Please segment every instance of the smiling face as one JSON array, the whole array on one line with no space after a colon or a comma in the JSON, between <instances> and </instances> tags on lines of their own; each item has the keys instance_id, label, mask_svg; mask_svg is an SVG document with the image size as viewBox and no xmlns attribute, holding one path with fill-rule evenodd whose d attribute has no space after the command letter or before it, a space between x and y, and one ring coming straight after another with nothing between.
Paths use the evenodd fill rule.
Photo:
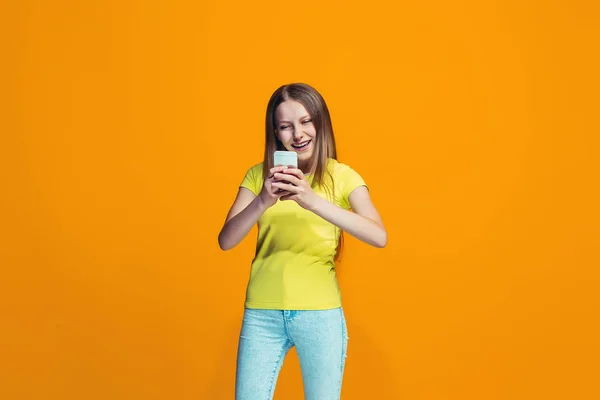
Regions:
<instances>
[{"instance_id":1,"label":"smiling face","mask_svg":"<svg viewBox=\"0 0 600 400\"><path fill-rule=\"evenodd\" d=\"M279 140L288 151L295 151L298 155L298 166L305 172L310 172L305 170L311 166L315 145L316 129L311 117L304 106L299 102L292 100L288 100L279 104L275 112L275 132Z\"/></svg>"}]
</instances>

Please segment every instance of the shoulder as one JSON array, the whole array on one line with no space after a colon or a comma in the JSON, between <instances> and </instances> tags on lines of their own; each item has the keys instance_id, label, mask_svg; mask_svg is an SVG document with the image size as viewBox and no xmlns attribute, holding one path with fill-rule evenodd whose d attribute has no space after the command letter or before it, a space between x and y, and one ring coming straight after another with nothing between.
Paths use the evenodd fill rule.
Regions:
<instances>
[{"instance_id":1,"label":"shoulder","mask_svg":"<svg viewBox=\"0 0 600 400\"><path fill-rule=\"evenodd\" d=\"M347 164L343 163L333 159L330 159L329 164L329 168L331 172L335 179L342 179L358 175L358 173L351 167Z\"/></svg>"},{"instance_id":2,"label":"shoulder","mask_svg":"<svg viewBox=\"0 0 600 400\"><path fill-rule=\"evenodd\" d=\"M262 178L263 166L263 162L260 162L260 163L253 165L249 168L248 168L246 172L246 176L250 176L256 179L261 178Z\"/></svg>"},{"instance_id":3,"label":"shoulder","mask_svg":"<svg viewBox=\"0 0 600 400\"><path fill-rule=\"evenodd\" d=\"M241 183L240 182L240 187L244 187L252 191L256 196L259 193L263 184L262 173L262 163L251 166L247 170Z\"/></svg>"},{"instance_id":4,"label":"shoulder","mask_svg":"<svg viewBox=\"0 0 600 400\"><path fill-rule=\"evenodd\" d=\"M349 199L350 194L357 188L361 186L368 187L362 176L355 170L347 164L342 163L332 159L331 166L331 171L336 187L340 187L340 194L342 197L342 206L346 208L350 208Z\"/></svg>"}]
</instances>

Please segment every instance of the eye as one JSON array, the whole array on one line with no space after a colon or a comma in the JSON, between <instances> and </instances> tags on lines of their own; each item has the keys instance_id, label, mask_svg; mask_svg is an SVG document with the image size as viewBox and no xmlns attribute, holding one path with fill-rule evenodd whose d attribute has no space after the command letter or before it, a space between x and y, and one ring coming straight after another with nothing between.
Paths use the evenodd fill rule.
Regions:
<instances>
[{"instance_id":1,"label":"eye","mask_svg":"<svg viewBox=\"0 0 600 400\"><path fill-rule=\"evenodd\" d=\"M281 127L280 125L280 130L284 130L290 127L289 125L282 125Z\"/></svg>"},{"instance_id":2,"label":"eye","mask_svg":"<svg viewBox=\"0 0 600 400\"><path fill-rule=\"evenodd\" d=\"M302 123L306 125L307 124L311 123L313 121L309 119L302 122Z\"/></svg>"}]
</instances>

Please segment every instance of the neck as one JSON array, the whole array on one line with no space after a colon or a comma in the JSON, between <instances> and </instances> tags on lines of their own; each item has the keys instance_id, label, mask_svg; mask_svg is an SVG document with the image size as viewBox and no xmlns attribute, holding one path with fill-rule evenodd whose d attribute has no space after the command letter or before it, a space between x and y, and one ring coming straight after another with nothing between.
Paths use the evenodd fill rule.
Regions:
<instances>
[{"instance_id":1,"label":"neck","mask_svg":"<svg viewBox=\"0 0 600 400\"><path fill-rule=\"evenodd\" d=\"M311 159L298 164L298 167L305 175L310 174L314 172L314 167Z\"/></svg>"}]
</instances>

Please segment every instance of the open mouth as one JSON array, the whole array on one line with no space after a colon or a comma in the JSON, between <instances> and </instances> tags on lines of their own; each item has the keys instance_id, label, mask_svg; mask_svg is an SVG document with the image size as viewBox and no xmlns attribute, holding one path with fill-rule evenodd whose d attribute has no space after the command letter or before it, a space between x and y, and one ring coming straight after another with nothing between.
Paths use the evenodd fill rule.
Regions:
<instances>
[{"instance_id":1,"label":"open mouth","mask_svg":"<svg viewBox=\"0 0 600 400\"><path fill-rule=\"evenodd\" d=\"M304 142L296 144L292 144L292 147L296 150L300 151L305 150L312 141L313 140L309 140Z\"/></svg>"}]
</instances>

